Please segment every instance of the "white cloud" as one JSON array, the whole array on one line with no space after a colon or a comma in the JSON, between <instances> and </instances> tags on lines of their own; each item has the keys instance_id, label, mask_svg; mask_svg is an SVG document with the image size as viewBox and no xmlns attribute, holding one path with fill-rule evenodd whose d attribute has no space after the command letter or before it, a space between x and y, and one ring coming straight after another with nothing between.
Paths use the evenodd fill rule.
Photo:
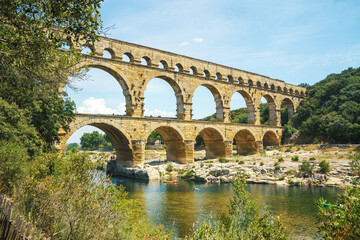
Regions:
<instances>
[{"instance_id":1,"label":"white cloud","mask_svg":"<svg viewBox=\"0 0 360 240\"><path fill-rule=\"evenodd\" d=\"M179 44L180 47L184 47L185 46L190 45L190 43L186 41L187 42L181 42L183 43Z\"/></svg>"},{"instance_id":2,"label":"white cloud","mask_svg":"<svg viewBox=\"0 0 360 240\"><path fill-rule=\"evenodd\" d=\"M84 100L81 106L77 108L77 112L82 113L90 113L109 114L124 114L125 107L125 103L121 103L117 108L118 109L112 109L106 106L106 100L102 98L97 98L91 97Z\"/></svg>"},{"instance_id":3,"label":"white cloud","mask_svg":"<svg viewBox=\"0 0 360 240\"><path fill-rule=\"evenodd\" d=\"M158 116L165 117L175 117L175 113L171 112L164 111L156 109L155 110L151 110L145 109L145 116L149 116L158 117Z\"/></svg>"},{"instance_id":4,"label":"white cloud","mask_svg":"<svg viewBox=\"0 0 360 240\"><path fill-rule=\"evenodd\" d=\"M195 42L199 43L203 42L203 38L195 37L197 38L193 38L192 41Z\"/></svg>"}]
</instances>

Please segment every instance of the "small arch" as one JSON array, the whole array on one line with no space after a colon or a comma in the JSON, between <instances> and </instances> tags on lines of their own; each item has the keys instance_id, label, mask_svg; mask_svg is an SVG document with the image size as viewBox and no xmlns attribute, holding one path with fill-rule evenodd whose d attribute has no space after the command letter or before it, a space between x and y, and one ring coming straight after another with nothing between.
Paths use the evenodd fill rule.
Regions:
<instances>
[{"instance_id":1,"label":"small arch","mask_svg":"<svg viewBox=\"0 0 360 240\"><path fill-rule=\"evenodd\" d=\"M82 46L81 49L81 53L87 55L93 55L94 53L94 49L92 47L88 46Z\"/></svg>"},{"instance_id":2,"label":"small arch","mask_svg":"<svg viewBox=\"0 0 360 240\"><path fill-rule=\"evenodd\" d=\"M183 66L179 63L178 62L175 66L175 71L178 72L182 73L184 70Z\"/></svg>"},{"instance_id":3,"label":"small arch","mask_svg":"<svg viewBox=\"0 0 360 240\"><path fill-rule=\"evenodd\" d=\"M269 146L275 146L279 145L280 142L277 136L273 131L270 130L266 132L263 137L263 145L264 147Z\"/></svg>"},{"instance_id":4,"label":"small arch","mask_svg":"<svg viewBox=\"0 0 360 240\"><path fill-rule=\"evenodd\" d=\"M295 90L295 95L299 96L299 91L297 90Z\"/></svg>"},{"instance_id":5,"label":"small arch","mask_svg":"<svg viewBox=\"0 0 360 240\"><path fill-rule=\"evenodd\" d=\"M273 84L271 84L271 90L274 91L275 91L275 85Z\"/></svg>"},{"instance_id":6,"label":"small arch","mask_svg":"<svg viewBox=\"0 0 360 240\"><path fill-rule=\"evenodd\" d=\"M155 128L154 130L158 132L162 137L166 146L166 157L167 161L175 161L181 163L187 163L185 143L184 142L183 136L181 135L179 131L172 127L168 126L162 126Z\"/></svg>"},{"instance_id":7,"label":"small arch","mask_svg":"<svg viewBox=\"0 0 360 240\"><path fill-rule=\"evenodd\" d=\"M220 132L214 128L203 128L199 133L202 137L204 141L206 154L206 158L209 159L219 157L225 157L226 155L226 147L223 136L222 136Z\"/></svg>"},{"instance_id":8,"label":"small arch","mask_svg":"<svg viewBox=\"0 0 360 240\"><path fill-rule=\"evenodd\" d=\"M189 70L189 74L193 75L197 75L198 73L197 68L195 66L191 66Z\"/></svg>"},{"instance_id":9,"label":"small arch","mask_svg":"<svg viewBox=\"0 0 360 240\"><path fill-rule=\"evenodd\" d=\"M282 90L280 86L278 86L277 89L278 92L282 92Z\"/></svg>"},{"instance_id":10,"label":"small arch","mask_svg":"<svg viewBox=\"0 0 360 240\"><path fill-rule=\"evenodd\" d=\"M102 56L103 58L107 58L114 59L115 57L115 52L110 48L106 48L103 50L103 54Z\"/></svg>"},{"instance_id":11,"label":"small arch","mask_svg":"<svg viewBox=\"0 0 360 240\"><path fill-rule=\"evenodd\" d=\"M250 78L248 81L248 86L251 86L249 87L253 86L253 82Z\"/></svg>"},{"instance_id":12,"label":"small arch","mask_svg":"<svg viewBox=\"0 0 360 240\"><path fill-rule=\"evenodd\" d=\"M150 66L151 66L151 59L149 57L145 56L141 58L141 65Z\"/></svg>"},{"instance_id":13,"label":"small arch","mask_svg":"<svg viewBox=\"0 0 360 240\"><path fill-rule=\"evenodd\" d=\"M242 129L235 134L234 138L237 148L237 153L241 155L254 154L256 153L258 149L256 141L254 136L250 131L246 129Z\"/></svg>"},{"instance_id":14,"label":"small arch","mask_svg":"<svg viewBox=\"0 0 360 240\"><path fill-rule=\"evenodd\" d=\"M286 95L288 93L288 89L285 87L284 87L283 91Z\"/></svg>"},{"instance_id":15,"label":"small arch","mask_svg":"<svg viewBox=\"0 0 360 240\"><path fill-rule=\"evenodd\" d=\"M290 94L294 94L294 91L291 87L289 91Z\"/></svg>"},{"instance_id":16,"label":"small arch","mask_svg":"<svg viewBox=\"0 0 360 240\"><path fill-rule=\"evenodd\" d=\"M234 80L232 75L228 75L227 78L227 82L233 83L234 81Z\"/></svg>"},{"instance_id":17,"label":"small arch","mask_svg":"<svg viewBox=\"0 0 360 240\"><path fill-rule=\"evenodd\" d=\"M245 84L245 82L243 78L241 77L238 78L238 83L241 85Z\"/></svg>"},{"instance_id":18,"label":"small arch","mask_svg":"<svg viewBox=\"0 0 360 240\"><path fill-rule=\"evenodd\" d=\"M160 60L158 66L160 69L168 69L168 63L164 60Z\"/></svg>"},{"instance_id":19,"label":"small arch","mask_svg":"<svg viewBox=\"0 0 360 240\"><path fill-rule=\"evenodd\" d=\"M261 88L261 82L259 81L257 81L256 86L259 88Z\"/></svg>"},{"instance_id":20,"label":"small arch","mask_svg":"<svg viewBox=\"0 0 360 240\"><path fill-rule=\"evenodd\" d=\"M222 80L222 76L221 73L217 72L215 76L215 80L217 80L221 81Z\"/></svg>"},{"instance_id":21,"label":"small arch","mask_svg":"<svg viewBox=\"0 0 360 240\"><path fill-rule=\"evenodd\" d=\"M128 52L127 52L123 54L122 57L122 61L125 62L129 62L133 63L134 62L134 58L132 54Z\"/></svg>"},{"instance_id":22,"label":"small arch","mask_svg":"<svg viewBox=\"0 0 360 240\"><path fill-rule=\"evenodd\" d=\"M269 89L269 87L267 83L264 84L264 89Z\"/></svg>"},{"instance_id":23,"label":"small arch","mask_svg":"<svg viewBox=\"0 0 360 240\"><path fill-rule=\"evenodd\" d=\"M303 91L301 91L300 94L300 96L304 97L305 95Z\"/></svg>"},{"instance_id":24,"label":"small arch","mask_svg":"<svg viewBox=\"0 0 360 240\"><path fill-rule=\"evenodd\" d=\"M208 70L204 70L203 75L203 77L208 78L212 77L211 76L209 71Z\"/></svg>"}]
</instances>

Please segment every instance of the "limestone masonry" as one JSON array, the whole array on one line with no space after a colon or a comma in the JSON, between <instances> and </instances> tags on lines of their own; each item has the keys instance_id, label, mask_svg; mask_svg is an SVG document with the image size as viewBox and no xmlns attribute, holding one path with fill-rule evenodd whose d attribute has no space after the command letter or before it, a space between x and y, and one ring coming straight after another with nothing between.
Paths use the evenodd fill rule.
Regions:
<instances>
[{"instance_id":1,"label":"limestone masonry","mask_svg":"<svg viewBox=\"0 0 360 240\"><path fill-rule=\"evenodd\" d=\"M157 130L163 137L167 148L167 160L188 163L195 161L193 157L195 138L200 133L204 139L207 158L232 156L232 141L235 137L238 154L249 154L261 151L264 145L278 145L281 138L281 103L285 102L288 108L289 118L293 115L297 107L306 94L306 89L264 76L257 74L173 53L108 38L100 36L100 40L90 47L92 55L82 55L82 61L78 67L99 68L111 74L121 85L126 101L126 116L114 115L84 114L77 114L75 120L71 123L69 132L60 134L60 141L56 146L62 150L66 149L66 140L77 130L86 125L92 125L104 131L112 140L117 156L117 162L125 166L134 166L144 162L146 141L149 135L153 130ZM161 78L170 84L175 93L177 104L177 119L165 118L144 117L144 92L149 81L155 78ZM192 120L192 97L198 86L204 86L210 90L213 95L216 106L216 116L217 122L208 122ZM238 124L230 123L230 100L235 92L240 93L246 101L248 114L248 124ZM269 104L269 112L270 126L260 125L260 101L263 96ZM103 58L103 51L110 52L111 58ZM81 46L76 46L77 50L81 51ZM124 56L131 61L123 61Z\"/></svg>"}]
</instances>

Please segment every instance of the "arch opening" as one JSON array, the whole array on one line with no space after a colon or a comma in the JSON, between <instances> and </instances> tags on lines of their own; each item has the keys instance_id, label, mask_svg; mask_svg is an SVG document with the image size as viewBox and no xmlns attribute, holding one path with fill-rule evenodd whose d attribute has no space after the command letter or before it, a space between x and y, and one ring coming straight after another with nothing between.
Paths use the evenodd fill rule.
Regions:
<instances>
[{"instance_id":1,"label":"arch opening","mask_svg":"<svg viewBox=\"0 0 360 240\"><path fill-rule=\"evenodd\" d=\"M245 82L243 78L241 77L239 77L238 80L238 84L242 85L246 83Z\"/></svg>"},{"instance_id":2,"label":"arch opening","mask_svg":"<svg viewBox=\"0 0 360 240\"><path fill-rule=\"evenodd\" d=\"M185 143L182 136L181 135L177 130L171 127L167 126L160 126L155 129L151 133L148 138L148 141L151 135L158 135L162 136L157 138L161 141L162 138L162 140L166 150L166 161L173 161L181 163L187 163L187 157Z\"/></svg>"},{"instance_id":3,"label":"arch opening","mask_svg":"<svg viewBox=\"0 0 360 240\"><path fill-rule=\"evenodd\" d=\"M160 69L168 69L168 63L164 60L160 60L158 66Z\"/></svg>"},{"instance_id":4,"label":"arch opening","mask_svg":"<svg viewBox=\"0 0 360 240\"><path fill-rule=\"evenodd\" d=\"M115 150L115 154L114 159L119 163L127 165L133 165L131 164L134 160L133 153L130 141L125 135L122 131L113 126L106 123L98 122L89 122L86 124L82 124L81 126L74 128L67 134L63 140L64 144L68 146L71 144L76 143L79 145L82 150L87 151L97 150L98 151L110 151ZM108 160L113 159L112 155Z\"/></svg>"},{"instance_id":5,"label":"arch opening","mask_svg":"<svg viewBox=\"0 0 360 240\"><path fill-rule=\"evenodd\" d=\"M281 107L281 125L283 126L289 122L294 114L294 105L292 101L288 98L286 98L282 100Z\"/></svg>"},{"instance_id":6,"label":"arch opening","mask_svg":"<svg viewBox=\"0 0 360 240\"><path fill-rule=\"evenodd\" d=\"M140 64L146 66L151 66L151 59L149 57L145 56L141 58L141 60Z\"/></svg>"},{"instance_id":7,"label":"arch opening","mask_svg":"<svg viewBox=\"0 0 360 240\"><path fill-rule=\"evenodd\" d=\"M251 86L249 87L253 86L253 82L250 78L248 81L248 86Z\"/></svg>"},{"instance_id":8,"label":"arch opening","mask_svg":"<svg viewBox=\"0 0 360 240\"><path fill-rule=\"evenodd\" d=\"M216 129L212 128L205 128L201 130L196 138L196 144L194 145L198 145L197 144L201 146L202 143L205 148L205 157L206 159L210 159L220 157L226 157L226 145L222 136Z\"/></svg>"},{"instance_id":9,"label":"arch opening","mask_svg":"<svg viewBox=\"0 0 360 240\"><path fill-rule=\"evenodd\" d=\"M182 73L184 70L183 66L179 63L175 65L175 71L178 72Z\"/></svg>"},{"instance_id":10,"label":"arch opening","mask_svg":"<svg viewBox=\"0 0 360 240\"><path fill-rule=\"evenodd\" d=\"M130 63L134 62L134 58L132 54L127 52L128 53L124 53L122 56L122 61L125 62L132 62Z\"/></svg>"},{"instance_id":11,"label":"arch opening","mask_svg":"<svg viewBox=\"0 0 360 240\"><path fill-rule=\"evenodd\" d=\"M231 114L230 119L231 117L231 122L238 123L244 123L255 124L255 110L253 102L251 96L246 92L242 90L241 90L234 93L231 99L230 106Z\"/></svg>"},{"instance_id":12,"label":"arch opening","mask_svg":"<svg viewBox=\"0 0 360 240\"><path fill-rule=\"evenodd\" d=\"M189 70L189 74L193 75L197 75L198 73L197 68L195 66L191 66Z\"/></svg>"},{"instance_id":13,"label":"arch opening","mask_svg":"<svg viewBox=\"0 0 360 240\"><path fill-rule=\"evenodd\" d=\"M234 142L236 143L237 153L237 154L242 155L246 155L253 154L257 153L258 149L258 148L254 135L248 130L244 129L239 131L238 131L234 137Z\"/></svg>"},{"instance_id":14,"label":"arch opening","mask_svg":"<svg viewBox=\"0 0 360 240\"><path fill-rule=\"evenodd\" d=\"M81 49L81 53L87 55L93 55L93 49L89 48L91 47L86 46L82 46Z\"/></svg>"},{"instance_id":15,"label":"arch opening","mask_svg":"<svg viewBox=\"0 0 360 240\"><path fill-rule=\"evenodd\" d=\"M228 75L227 78L227 82L233 83L234 80L232 76L230 75Z\"/></svg>"},{"instance_id":16,"label":"arch opening","mask_svg":"<svg viewBox=\"0 0 360 240\"><path fill-rule=\"evenodd\" d=\"M103 50L102 55L103 58L113 59L115 58L115 54L113 50L108 48L107 48Z\"/></svg>"},{"instance_id":17,"label":"arch opening","mask_svg":"<svg viewBox=\"0 0 360 240\"><path fill-rule=\"evenodd\" d=\"M263 145L264 147L271 146L278 146L279 144L280 143L278 138L276 134L272 131L268 131L264 134L263 139Z\"/></svg>"},{"instance_id":18,"label":"arch opening","mask_svg":"<svg viewBox=\"0 0 360 240\"><path fill-rule=\"evenodd\" d=\"M274 99L269 95L265 95L261 98L260 105L260 123L264 125L275 125L277 124L276 113L276 107Z\"/></svg>"},{"instance_id":19,"label":"arch opening","mask_svg":"<svg viewBox=\"0 0 360 240\"><path fill-rule=\"evenodd\" d=\"M215 76L215 80L221 81L222 80L222 76L221 73L217 72Z\"/></svg>"},{"instance_id":20,"label":"arch opening","mask_svg":"<svg viewBox=\"0 0 360 240\"><path fill-rule=\"evenodd\" d=\"M194 92L192 100L192 107L193 105L192 112L195 120L196 119L208 121L224 121L223 110L223 104L221 96L219 92L216 88L211 85L207 84L203 84L198 86ZM215 104L211 104L211 107L209 107L211 101L208 100L212 98ZM213 110L211 110L215 108L215 115ZM204 108L205 105L208 108Z\"/></svg>"},{"instance_id":21,"label":"arch opening","mask_svg":"<svg viewBox=\"0 0 360 240\"><path fill-rule=\"evenodd\" d=\"M261 88L261 82L259 80L256 84L257 87L260 88Z\"/></svg>"},{"instance_id":22,"label":"arch opening","mask_svg":"<svg viewBox=\"0 0 360 240\"><path fill-rule=\"evenodd\" d=\"M172 79L168 77L164 76L157 76L149 81L146 86L144 93L144 111L145 116L156 117L169 117L173 118L177 116L178 119L184 119L185 115L182 92L180 86ZM176 113L174 112L176 109Z\"/></svg>"},{"instance_id":23,"label":"arch opening","mask_svg":"<svg viewBox=\"0 0 360 240\"><path fill-rule=\"evenodd\" d=\"M203 75L203 77L208 78L212 77L211 76L209 71L208 70L204 70Z\"/></svg>"}]
</instances>

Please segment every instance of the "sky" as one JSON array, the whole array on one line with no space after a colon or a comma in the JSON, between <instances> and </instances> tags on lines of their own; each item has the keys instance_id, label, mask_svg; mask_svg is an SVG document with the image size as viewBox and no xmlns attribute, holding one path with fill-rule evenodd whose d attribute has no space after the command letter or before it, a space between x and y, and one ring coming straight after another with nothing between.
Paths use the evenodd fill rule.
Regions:
<instances>
[{"instance_id":1,"label":"sky","mask_svg":"<svg viewBox=\"0 0 360 240\"><path fill-rule=\"evenodd\" d=\"M104 0L100 10L106 36L121 40L164 50L264 75L296 85L303 83L314 84L332 73L338 73L347 68L360 66L360 2L356 0L241 0L141 0L134 1L121 0ZM108 113L125 114L125 100L120 86L112 76L102 70L90 69L87 81L72 81L79 91L74 91L69 87L65 89L76 103L77 112L90 113ZM176 113L176 102L173 90L164 80L152 79L147 86L145 93L145 115L174 117ZM200 87L195 91L193 102L194 119L205 117L215 112L215 105L211 92L204 87ZM92 127L84 127L75 133L67 142L78 142L83 133L99 129ZM231 110L246 106L240 94L234 94L231 103ZM168 99L165 104L161 99Z\"/></svg>"}]
</instances>

